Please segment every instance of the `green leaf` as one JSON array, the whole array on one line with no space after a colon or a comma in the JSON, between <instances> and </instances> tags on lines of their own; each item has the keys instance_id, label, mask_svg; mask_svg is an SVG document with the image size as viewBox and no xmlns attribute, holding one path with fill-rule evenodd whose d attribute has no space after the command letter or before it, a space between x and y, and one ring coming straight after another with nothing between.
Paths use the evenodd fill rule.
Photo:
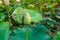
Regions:
<instances>
[{"instance_id":1,"label":"green leaf","mask_svg":"<svg viewBox=\"0 0 60 40\"><path fill-rule=\"evenodd\" d=\"M41 18L43 18L41 14L40 14L36 11L35 10L23 9L29 13L32 19L31 21L36 23L37 22L41 20L43 19Z\"/></svg>"},{"instance_id":2,"label":"green leaf","mask_svg":"<svg viewBox=\"0 0 60 40\"><path fill-rule=\"evenodd\" d=\"M21 6L21 3L17 3L14 5L14 9L15 9Z\"/></svg>"},{"instance_id":3,"label":"green leaf","mask_svg":"<svg viewBox=\"0 0 60 40\"><path fill-rule=\"evenodd\" d=\"M7 40L9 36L9 26L8 22L3 22L1 23L0 24L0 40Z\"/></svg>"},{"instance_id":4,"label":"green leaf","mask_svg":"<svg viewBox=\"0 0 60 40\"><path fill-rule=\"evenodd\" d=\"M26 12L28 12L31 18L31 22L35 22L35 23L41 20L42 20L42 15L38 13L38 12L34 10L24 9L20 7L19 7L13 12L12 16L14 20L19 22L20 23L24 22L23 21L23 17Z\"/></svg>"},{"instance_id":5,"label":"green leaf","mask_svg":"<svg viewBox=\"0 0 60 40\"><path fill-rule=\"evenodd\" d=\"M6 16L2 13L0 13L0 22L4 21L5 17Z\"/></svg>"},{"instance_id":6,"label":"green leaf","mask_svg":"<svg viewBox=\"0 0 60 40\"><path fill-rule=\"evenodd\" d=\"M49 34L48 36L46 32L44 32L48 29L45 28L45 26L38 24L36 24L36 27L33 27L31 24L28 28L28 40L38 40L36 39L41 40L50 40ZM24 24L23 28L17 28L11 32L10 39L11 40L26 40L26 26Z\"/></svg>"},{"instance_id":7,"label":"green leaf","mask_svg":"<svg viewBox=\"0 0 60 40\"><path fill-rule=\"evenodd\" d=\"M56 35L56 40L60 40L60 30L59 30Z\"/></svg>"}]
</instances>

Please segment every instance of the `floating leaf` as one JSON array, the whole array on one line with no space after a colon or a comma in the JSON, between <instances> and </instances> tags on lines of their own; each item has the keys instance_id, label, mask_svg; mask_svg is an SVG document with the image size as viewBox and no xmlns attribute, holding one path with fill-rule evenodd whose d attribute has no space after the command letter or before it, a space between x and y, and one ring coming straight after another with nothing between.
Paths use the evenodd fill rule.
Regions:
<instances>
[{"instance_id":1,"label":"floating leaf","mask_svg":"<svg viewBox=\"0 0 60 40\"><path fill-rule=\"evenodd\" d=\"M56 35L56 40L60 40L60 30L59 30Z\"/></svg>"},{"instance_id":2,"label":"floating leaf","mask_svg":"<svg viewBox=\"0 0 60 40\"><path fill-rule=\"evenodd\" d=\"M49 8L53 8L57 6L58 4L59 3L54 3L50 5Z\"/></svg>"},{"instance_id":3,"label":"floating leaf","mask_svg":"<svg viewBox=\"0 0 60 40\"><path fill-rule=\"evenodd\" d=\"M8 40L9 34L9 26L8 22L3 22L1 23L0 24L0 40Z\"/></svg>"},{"instance_id":4,"label":"floating leaf","mask_svg":"<svg viewBox=\"0 0 60 40\"><path fill-rule=\"evenodd\" d=\"M28 40L38 40L36 39L41 40L50 40L49 34L48 36L45 31L47 30L45 26L38 24L36 24L36 27L33 27L32 24L29 28L28 26ZM26 27L25 24L23 28L17 28L11 32L10 39L11 40L26 40ZM32 27L32 28L31 29L31 27Z\"/></svg>"},{"instance_id":5,"label":"floating leaf","mask_svg":"<svg viewBox=\"0 0 60 40\"><path fill-rule=\"evenodd\" d=\"M4 21L5 17L6 16L2 13L0 13L0 22Z\"/></svg>"},{"instance_id":6,"label":"floating leaf","mask_svg":"<svg viewBox=\"0 0 60 40\"><path fill-rule=\"evenodd\" d=\"M13 12L12 16L14 20L19 22L20 23L24 22L23 21L23 17L26 12L28 12L31 17L31 22L35 22L35 23L41 20L42 20L42 15L38 13L38 12L34 10L24 9L20 7L19 7Z\"/></svg>"}]
</instances>

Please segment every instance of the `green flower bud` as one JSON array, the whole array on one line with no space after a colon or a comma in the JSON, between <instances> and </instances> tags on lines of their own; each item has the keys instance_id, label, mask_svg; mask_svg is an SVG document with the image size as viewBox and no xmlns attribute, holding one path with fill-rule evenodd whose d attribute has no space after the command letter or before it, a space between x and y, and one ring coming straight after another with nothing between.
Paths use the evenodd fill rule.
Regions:
<instances>
[{"instance_id":1,"label":"green flower bud","mask_svg":"<svg viewBox=\"0 0 60 40\"><path fill-rule=\"evenodd\" d=\"M30 24L31 22L31 18L29 14L30 13L25 13L24 18L24 24Z\"/></svg>"}]
</instances>

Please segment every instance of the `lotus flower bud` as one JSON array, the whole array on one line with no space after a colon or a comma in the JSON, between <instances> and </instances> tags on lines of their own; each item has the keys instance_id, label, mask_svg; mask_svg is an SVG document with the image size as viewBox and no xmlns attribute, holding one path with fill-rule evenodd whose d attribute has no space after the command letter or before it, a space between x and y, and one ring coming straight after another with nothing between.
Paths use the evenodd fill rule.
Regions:
<instances>
[{"instance_id":1,"label":"lotus flower bud","mask_svg":"<svg viewBox=\"0 0 60 40\"><path fill-rule=\"evenodd\" d=\"M31 22L31 18L29 14L30 13L26 13L24 16L24 24L30 24Z\"/></svg>"},{"instance_id":2,"label":"lotus flower bud","mask_svg":"<svg viewBox=\"0 0 60 40\"><path fill-rule=\"evenodd\" d=\"M2 4L2 1L0 1L0 4Z\"/></svg>"},{"instance_id":3,"label":"lotus flower bud","mask_svg":"<svg viewBox=\"0 0 60 40\"><path fill-rule=\"evenodd\" d=\"M5 5L9 5L9 0L4 0L5 4Z\"/></svg>"},{"instance_id":4,"label":"lotus flower bud","mask_svg":"<svg viewBox=\"0 0 60 40\"><path fill-rule=\"evenodd\" d=\"M20 0L16 0L16 2L20 2Z\"/></svg>"}]
</instances>

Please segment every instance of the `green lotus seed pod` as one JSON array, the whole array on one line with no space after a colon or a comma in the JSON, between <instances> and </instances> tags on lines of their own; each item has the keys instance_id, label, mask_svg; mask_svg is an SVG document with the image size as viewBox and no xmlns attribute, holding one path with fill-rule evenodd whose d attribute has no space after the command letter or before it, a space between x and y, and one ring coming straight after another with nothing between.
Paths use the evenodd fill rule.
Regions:
<instances>
[{"instance_id":1,"label":"green lotus seed pod","mask_svg":"<svg viewBox=\"0 0 60 40\"><path fill-rule=\"evenodd\" d=\"M31 18L29 14L30 13L25 13L24 18L24 24L30 24L31 22Z\"/></svg>"}]
</instances>

